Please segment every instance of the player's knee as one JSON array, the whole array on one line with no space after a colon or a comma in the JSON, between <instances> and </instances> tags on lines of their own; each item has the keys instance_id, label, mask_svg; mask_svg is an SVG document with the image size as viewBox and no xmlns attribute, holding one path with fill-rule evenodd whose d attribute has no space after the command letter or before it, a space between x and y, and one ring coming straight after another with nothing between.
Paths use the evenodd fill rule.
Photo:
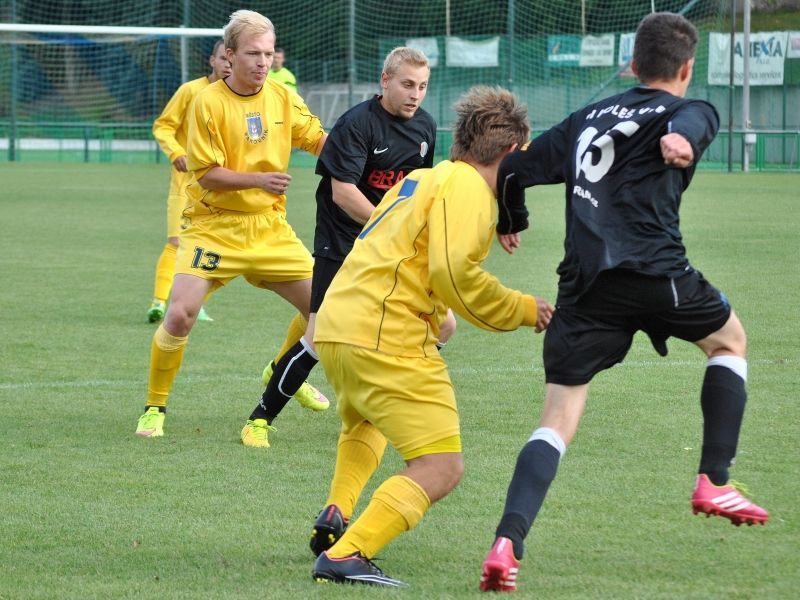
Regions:
<instances>
[{"instance_id":1,"label":"player's knee","mask_svg":"<svg viewBox=\"0 0 800 600\"><path fill-rule=\"evenodd\" d=\"M451 490L455 488L461 481L463 477L464 473L464 465L463 460L461 457L454 472L454 478L453 485Z\"/></svg>"},{"instance_id":2,"label":"player's knee","mask_svg":"<svg viewBox=\"0 0 800 600\"><path fill-rule=\"evenodd\" d=\"M458 464L454 463L448 466L448 469L439 471L437 476L438 480L435 485L431 486L426 490L429 496L431 502L435 502L446 496L456 488L461 481L464 473L463 462Z\"/></svg>"},{"instance_id":3,"label":"player's knee","mask_svg":"<svg viewBox=\"0 0 800 600\"><path fill-rule=\"evenodd\" d=\"M165 328L173 335L178 336L186 336L190 331L197 317L197 311L191 312L181 305L170 304L164 319Z\"/></svg>"},{"instance_id":4,"label":"player's knee","mask_svg":"<svg viewBox=\"0 0 800 600\"><path fill-rule=\"evenodd\" d=\"M698 343L710 359L715 356L728 355L732 355L745 358L747 349L747 338L745 330L734 313L731 313L731 316L727 323L719 330Z\"/></svg>"},{"instance_id":5,"label":"player's knee","mask_svg":"<svg viewBox=\"0 0 800 600\"><path fill-rule=\"evenodd\" d=\"M459 453L451 455L449 457L446 470L443 474L443 481L445 489L444 495L455 489L462 479L464 472L464 468L463 455Z\"/></svg>"},{"instance_id":6,"label":"player's knee","mask_svg":"<svg viewBox=\"0 0 800 600\"><path fill-rule=\"evenodd\" d=\"M432 503L437 501L451 492L461 482L464 472L463 454L446 452L427 455L414 460L409 463L409 476L416 480L425 491Z\"/></svg>"}]
</instances>

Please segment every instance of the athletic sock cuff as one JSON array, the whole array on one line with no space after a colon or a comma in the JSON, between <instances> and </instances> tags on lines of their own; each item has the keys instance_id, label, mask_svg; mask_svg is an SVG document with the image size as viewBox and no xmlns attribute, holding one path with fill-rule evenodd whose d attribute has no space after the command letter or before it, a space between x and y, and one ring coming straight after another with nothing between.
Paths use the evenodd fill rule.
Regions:
<instances>
[{"instance_id":1,"label":"athletic sock cuff","mask_svg":"<svg viewBox=\"0 0 800 600\"><path fill-rule=\"evenodd\" d=\"M430 499L424 490L414 481L407 476L395 475L384 482L374 493L373 499L381 501L399 513L405 520L409 530L415 527L420 521L431 505Z\"/></svg>"},{"instance_id":2,"label":"athletic sock cuff","mask_svg":"<svg viewBox=\"0 0 800 600\"><path fill-rule=\"evenodd\" d=\"M542 440L557 450L559 454L559 457L563 456L566 451L566 445L558 432L551 428L541 427L534 431L528 441L531 442L535 440Z\"/></svg>"},{"instance_id":3,"label":"athletic sock cuff","mask_svg":"<svg viewBox=\"0 0 800 600\"><path fill-rule=\"evenodd\" d=\"M155 333L153 339L156 346L161 350L165 352L176 352L186 345L188 340L188 336L173 336L167 332L163 324L160 324Z\"/></svg>"},{"instance_id":4,"label":"athletic sock cuff","mask_svg":"<svg viewBox=\"0 0 800 600\"><path fill-rule=\"evenodd\" d=\"M734 372L746 382L748 373L747 374L748 368L746 359L742 357L730 355L723 355L709 358L707 362L707 367L718 366L727 368Z\"/></svg>"},{"instance_id":5,"label":"athletic sock cuff","mask_svg":"<svg viewBox=\"0 0 800 600\"><path fill-rule=\"evenodd\" d=\"M340 453L342 445L347 443L358 444L358 446L351 446L348 452L353 454L361 460L365 460L367 456L361 455L362 451L368 454L370 458L374 460L376 468L381 461L387 444L385 436L375 427L367 422L362 422L348 433L339 435L338 446Z\"/></svg>"}]
</instances>

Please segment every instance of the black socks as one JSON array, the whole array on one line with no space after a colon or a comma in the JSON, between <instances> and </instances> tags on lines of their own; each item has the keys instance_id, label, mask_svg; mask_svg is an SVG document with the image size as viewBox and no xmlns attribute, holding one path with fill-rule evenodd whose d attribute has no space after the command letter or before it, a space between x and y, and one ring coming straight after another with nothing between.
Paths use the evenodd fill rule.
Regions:
<instances>
[{"instance_id":1,"label":"black socks","mask_svg":"<svg viewBox=\"0 0 800 600\"><path fill-rule=\"evenodd\" d=\"M699 473L706 473L714 485L724 485L729 479L728 470L735 456L746 400L745 380L727 366L712 365L707 367L701 391L701 406L704 420L703 429L703 442Z\"/></svg>"},{"instance_id":2,"label":"black socks","mask_svg":"<svg viewBox=\"0 0 800 600\"><path fill-rule=\"evenodd\" d=\"M504 512L496 531L496 536L509 538L513 544L515 557L521 560L524 550L524 541L543 502L550 485L556 474L561 454L553 445L541 439L534 439L527 443L519 453L514 472L507 494Z\"/></svg>"},{"instance_id":3,"label":"black socks","mask_svg":"<svg viewBox=\"0 0 800 600\"><path fill-rule=\"evenodd\" d=\"M284 407L301 386L318 361L316 357L301 338L274 366L272 376L262 396L261 401L251 415L249 419L266 419L270 425Z\"/></svg>"}]
</instances>

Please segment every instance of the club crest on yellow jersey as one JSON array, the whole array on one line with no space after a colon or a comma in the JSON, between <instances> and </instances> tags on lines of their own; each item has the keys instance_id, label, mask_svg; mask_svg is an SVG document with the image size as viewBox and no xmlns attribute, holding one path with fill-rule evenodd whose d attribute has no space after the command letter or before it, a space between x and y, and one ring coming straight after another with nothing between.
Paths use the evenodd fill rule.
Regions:
<instances>
[{"instance_id":1,"label":"club crest on yellow jersey","mask_svg":"<svg viewBox=\"0 0 800 600\"><path fill-rule=\"evenodd\" d=\"M263 127L260 113L257 112L253 113L246 113L246 137L249 142L255 144L262 141L266 138L267 134Z\"/></svg>"}]
</instances>

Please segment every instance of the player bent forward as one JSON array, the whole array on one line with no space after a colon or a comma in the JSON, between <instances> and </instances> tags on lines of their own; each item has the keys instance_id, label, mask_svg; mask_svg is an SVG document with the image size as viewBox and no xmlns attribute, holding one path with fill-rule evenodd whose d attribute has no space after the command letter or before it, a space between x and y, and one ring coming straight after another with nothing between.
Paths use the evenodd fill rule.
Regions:
<instances>
[{"instance_id":1,"label":"player bent forward","mask_svg":"<svg viewBox=\"0 0 800 600\"><path fill-rule=\"evenodd\" d=\"M390 586L405 585L383 574L370 560L395 537L417 525L430 506L457 486L463 472L459 419L454 393L445 362L435 346L448 307L476 326L495 332L512 331L523 325L542 331L550 321L553 308L545 301L505 287L480 265L488 255L498 217L495 181L500 160L529 137L526 109L511 92L497 88L475 87L456 104L457 119L450 159L433 168L415 170L390 190L376 208L331 285L317 317L315 338L321 363L338 399L338 412L342 420L335 470L326 506L317 520L328 528L315 527L313 550L319 554L312 571L315 581L354 582ZM351 515L364 487L381 460L388 441L405 459L407 468L380 484L364 513L345 530L344 515Z\"/></svg>"},{"instance_id":2,"label":"player bent forward","mask_svg":"<svg viewBox=\"0 0 800 600\"><path fill-rule=\"evenodd\" d=\"M666 338L675 337L694 343L708 358L700 401L704 420L703 445L692 505L694 511L725 516L735 524L767 522L767 512L744 498L728 480L728 470L735 455L746 398L746 335L727 298L690 265L678 227L681 196L694 174L694 165L715 136L720 122L714 108L706 102L684 99L691 78L698 33L685 17L669 13L653 13L642 20L636 34L632 68L643 85L584 108L533 140L527 150L513 153L500 165L501 205L513 207L523 204L525 186L565 182L567 202L565 256L559 267L558 307L545 337L543 351L546 381L545 399L539 426L520 452L493 547L484 561L480 585L481 590L514 591L524 541L540 508L568 444L573 439L586 402L590 382L596 374L624 360L637 330L646 331L660 355L667 355Z\"/></svg>"}]
</instances>

